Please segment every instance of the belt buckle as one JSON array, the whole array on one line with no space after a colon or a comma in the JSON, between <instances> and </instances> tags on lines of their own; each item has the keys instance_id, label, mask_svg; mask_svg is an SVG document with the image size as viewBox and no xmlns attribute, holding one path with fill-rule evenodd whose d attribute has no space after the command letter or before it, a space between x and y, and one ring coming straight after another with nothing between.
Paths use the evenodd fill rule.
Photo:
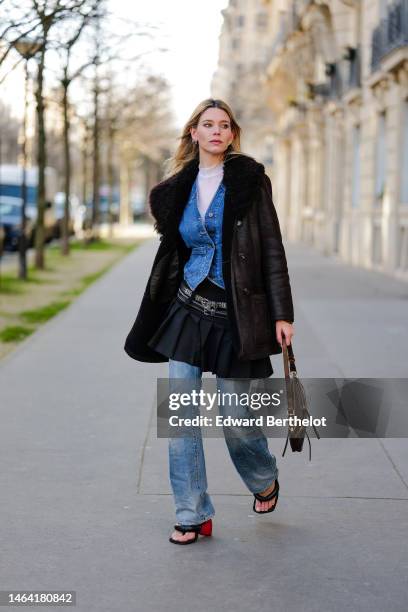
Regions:
<instances>
[{"instance_id":1,"label":"belt buckle","mask_svg":"<svg viewBox=\"0 0 408 612\"><path fill-rule=\"evenodd\" d=\"M214 315L216 310L216 306L212 306L212 301L200 296L200 301L202 302L203 306L203 311L204 315Z\"/></svg>"},{"instance_id":2,"label":"belt buckle","mask_svg":"<svg viewBox=\"0 0 408 612\"><path fill-rule=\"evenodd\" d=\"M216 311L216 307L214 306L210 306L204 305L204 315L209 315L214 316Z\"/></svg>"},{"instance_id":3,"label":"belt buckle","mask_svg":"<svg viewBox=\"0 0 408 612\"><path fill-rule=\"evenodd\" d=\"M217 307L215 306L211 306L205 305L204 308L204 314L206 315L210 314L208 315L214 316L216 312Z\"/></svg>"}]
</instances>

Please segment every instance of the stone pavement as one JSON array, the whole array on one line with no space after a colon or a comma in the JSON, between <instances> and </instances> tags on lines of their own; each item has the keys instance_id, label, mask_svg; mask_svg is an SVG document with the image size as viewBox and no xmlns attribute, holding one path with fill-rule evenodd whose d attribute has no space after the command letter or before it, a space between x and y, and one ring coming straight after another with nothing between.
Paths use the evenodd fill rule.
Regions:
<instances>
[{"instance_id":1,"label":"stone pavement","mask_svg":"<svg viewBox=\"0 0 408 612\"><path fill-rule=\"evenodd\" d=\"M312 462L306 453L281 456L284 440L272 438L269 443L278 460L281 489L278 510L261 517L252 512L252 497L235 471L222 439L204 439L209 488L216 510L213 537L183 548L167 542L174 523L174 508L167 475L167 441L156 437L155 410L156 377L167 375L167 364L142 364L131 359L123 352L123 343L137 311L158 242L153 238L113 267L69 307L35 333L0 363L1 428L0 433L0 542L0 590L76 590L78 612L186 611L262 611L294 612L381 611L404 612L408 607L406 580L408 565L406 538L408 526L408 445L406 439L382 439L312 440ZM286 244L295 304L295 336L293 342L300 376L351 377L407 377L408 285L380 274L348 266L317 254L306 246ZM272 358L276 376L282 376L281 355Z\"/></svg>"}]
</instances>

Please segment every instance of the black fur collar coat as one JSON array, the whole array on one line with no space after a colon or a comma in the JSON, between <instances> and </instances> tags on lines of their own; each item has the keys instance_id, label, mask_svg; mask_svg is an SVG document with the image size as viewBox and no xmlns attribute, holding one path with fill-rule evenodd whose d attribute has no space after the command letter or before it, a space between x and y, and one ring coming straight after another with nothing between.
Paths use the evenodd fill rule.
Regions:
<instances>
[{"instance_id":1,"label":"black fur collar coat","mask_svg":"<svg viewBox=\"0 0 408 612\"><path fill-rule=\"evenodd\" d=\"M250 156L230 154L225 158L223 183L226 187L222 233L223 275L225 286L227 307L235 348L240 359L255 359L282 352L281 347L277 341L275 331L275 320L294 321L293 305L287 263L278 219L272 197L272 187L263 165ZM198 158L186 165L181 171L156 185L150 192L149 202L155 228L160 236L161 243L156 254L138 313L125 342L125 350L130 357L140 361L157 362L169 361L167 357L158 353L149 347L147 343L159 326L170 303L174 298L183 275L184 264L188 261L190 252L181 237L178 227L193 184L198 172Z\"/></svg>"}]
</instances>

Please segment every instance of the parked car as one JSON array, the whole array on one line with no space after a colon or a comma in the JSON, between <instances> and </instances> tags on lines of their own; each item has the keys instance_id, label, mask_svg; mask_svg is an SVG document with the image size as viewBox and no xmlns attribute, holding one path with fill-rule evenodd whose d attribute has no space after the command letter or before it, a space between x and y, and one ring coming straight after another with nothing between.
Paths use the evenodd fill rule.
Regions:
<instances>
[{"instance_id":1,"label":"parked car","mask_svg":"<svg viewBox=\"0 0 408 612\"><path fill-rule=\"evenodd\" d=\"M4 254L5 231L2 225L0 223L0 257Z\"/></svg>"},{"instance_id":2,"label":"parked car","mask_svg":"<svg viewBox=\"0 0 408 612\"><path fill-rule=\"evenodd\" d=\"M69 234L82 238L82 234L85 227L86 206L82 204L77 196L74 194L70 196L70 215ZM55 210L58 223L57 230L55 235L58 239L62 234L62 223L64 214L65 202L65 192L58 192L54 199Z\"/></svg>"},{"instance_id":3,"label":"parked car","mask_svg":"<svg viewBox=\"0 0 408 612\"><path fill-rule=\"evenodd\" d=\"M20 198L15 198L7 196L0 196L0 227L2 228L4 236L4 250L17 250L19 245L19 238L21 234L21 208L22 204ZM25 228L27 244L29 247L33 245L35 226L35 220L30 215L26 213L26 223Z\"/></svg>"},{"instance_id":4,"label":"parked car","mask_svg":"<svg viewBox=\"0 0 408 612\"><path fill-rule=\"evenodd\" d=\"M51 241L55 236L56 226L56 222L55 211L51 202L46 201L45 205L44 216L44 224L45 242L47 243ZM36 226L37 214L37 206L28 205L26 207L26 211L29 217L34 220Z\"/></svg>"},{"instance_id":5,"label":"parked car","mask_svg":"<svg viewBox=\"0 0 408 612\"><path fill-rule=\"evenodd\" d=\"M22 202L22 192L23 170L19 165L6 164L0 166L0 197L11 197L18 201ZM54 168L46 167L45 173L46 207L44 213L45 240L49 241L54 237L57 223L53 202L56 191L57 175ZM37 219L38 168L27 168L26 175L27 198L26 205L26 212L29 217L33 219Z\"/></svg>"},{"instance_id":6,"label":"parked car","mask_svg":"<svg viewBox=\"0 0 408 612\"><path fill-rule=\"evenodd\" d=\"M58 239L61 237L62 233L63 221L65 209L65 192L57 192L54 199L54 205L56 221L54 237ZM73 196L71 196L69 206L69 237L75 233L74 228L73 212L73 208L72 204Z\"/></svg>"},{"instance_id":7,"label":"parked car","mask_svg":"<svg viewBox=\"0 0 408 612\"><path fill-rule=\"evenodd\" d=\"M145 194L144 190L139 187L132 188L131 195L131 202L133 217L135 221L141 218L146 215Z\"/></svg>"},{"instance_id":8,"label":"parked car","mask_svg":"<svg viewBox=\"0 0 408 612\"><path fill-rule=\"evenodd\" d=\"M114 187L112 195L112 201L109 212L109 187L106 185L101 185L99 193L99 219L100 223L108 223L112 220L114 222L118 222L120 210L119 189ZM85 227L90 227L92 216L93 204L91 200L86 201Z\"/></svg>"}]
</instances>

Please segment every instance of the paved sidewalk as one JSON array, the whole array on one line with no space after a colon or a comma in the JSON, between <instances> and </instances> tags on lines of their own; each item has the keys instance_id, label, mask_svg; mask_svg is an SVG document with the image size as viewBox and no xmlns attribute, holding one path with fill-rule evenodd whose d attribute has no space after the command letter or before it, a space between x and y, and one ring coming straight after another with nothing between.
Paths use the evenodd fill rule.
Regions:
<instances>
[{"instance_id":1,"label":"paved sidewalk","mask_svg":"<svg viewBox=\"0 0 408 612\"><path fill-rule=\"evenodd\" d=\"M157 440L155 428L155 377L167 375L167 364L143 364L130 359L123 351L124 340L136 313L159 241L153 238L120 262L69 306L0 363L1 414L0 445L0 540L0 590L76 590L79 612L189 611L326 612L344 611L403 612L408 608L406 536L408 525L408 445L405 439L314 440L310 464L306 453L281 456L284 440L270 439L270 449L277 455L281 492L277 512L262 517L252 513L252 499L233 467L223 440L205 439L209 491L215 504L214 537L186 547L170 545L167 540L175 519L167 472L167 440ZM408 285L371 272L353 268L321 256L302 246L286 245L295 301L295 337L293 342L300 376L407 377ZM281 355L272 359L276 376L282 376Z\"/></svg>"}]
</instances>

